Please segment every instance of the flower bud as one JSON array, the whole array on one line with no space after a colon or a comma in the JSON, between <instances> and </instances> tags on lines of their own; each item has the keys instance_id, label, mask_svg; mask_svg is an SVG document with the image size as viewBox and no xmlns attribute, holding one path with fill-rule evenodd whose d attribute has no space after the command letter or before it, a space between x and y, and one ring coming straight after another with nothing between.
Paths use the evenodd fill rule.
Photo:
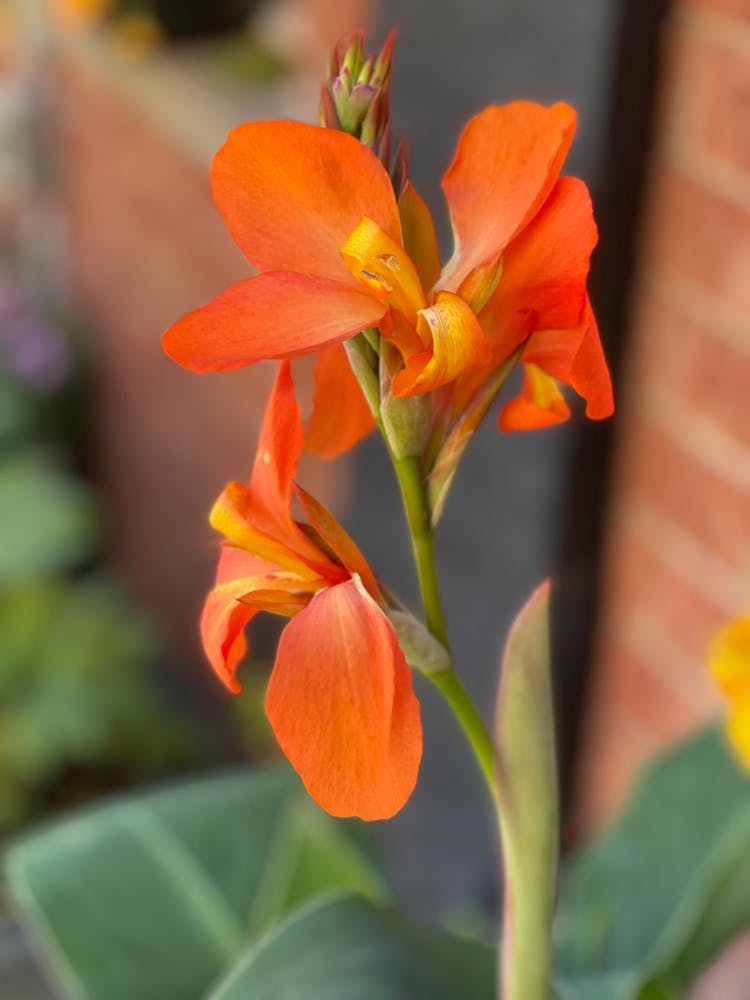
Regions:
<instances>
[{"instance_id":1,"label":"flower bud","mask_svg":"<svg viewBox=\"0 0 750 1000\"><path fill-rule=\"evenodd\" d=\"M343 131L353 136L373 150L390 174L397 197L403 192L408 176L408 160L404 140L400 142L391 168L391 142L389 95L393 44L395 35L391 33L379 53L365 58L362 32L354 32L341 39L334 48L330 62L328 78L322 87L320 105L320 123L325 127Z\"/></svg>"}]
</instances>

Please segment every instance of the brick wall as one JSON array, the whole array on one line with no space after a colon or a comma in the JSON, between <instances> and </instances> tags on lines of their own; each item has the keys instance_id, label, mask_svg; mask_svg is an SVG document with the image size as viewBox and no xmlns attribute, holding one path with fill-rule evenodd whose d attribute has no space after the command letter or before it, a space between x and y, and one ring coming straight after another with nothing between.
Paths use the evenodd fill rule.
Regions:
<instances>
[{"instance_id":1,"label":"brick wall","mask_svg":"<svg viewBox=\"0 0 750 1000\"><path fill-rule=\"evenodd\" d=\"M706 672L706 652L717 626L750 602L750 154L750 3L746 0L675 2L665 35L662 89L633 306L632 335L620 406L619 438L605 564L602 619L580 766L576 826L585 833L611 814L646 758L722 708Z\"/></svg>"},{"instance_id":2,"label":"brick wall","mask_svg":"<svg viewBox=\"0 0 750 1000\"><path fill-rule=\"evenodd\" d=\"M215 569L216 539L207 522L209 508L227 480L245 478L250 470L260 419L274 371L266 365L222 375L198 376L177 367L161 352L160 335L173 321L251 271L228 235L210 197L208 173L216 128L206 97L187 114L179 89L173 96L176 127L192 118L189 140L170 128L168 115L159 127L151 113L142 77L133 93L115 84L106 60L81 59L75 47L58 51L53 76L56 184L66 235L67 262L74 303L85 325L92 366L89 434L94 471L104 491L111 549L140 596L161 614L184 661L202 660L196 644L199 608ZM346 467L316 464L311 458L301 479L326 502L341 501L347 478ZM201 116L206 116L207 143L196 143ZM248 95L254 111L263 117L262 99ZM171 98L162 91L154 96L163 109ZM222 122L228 110L220 106L216 117Z\"/></svg>"}]
</instances>

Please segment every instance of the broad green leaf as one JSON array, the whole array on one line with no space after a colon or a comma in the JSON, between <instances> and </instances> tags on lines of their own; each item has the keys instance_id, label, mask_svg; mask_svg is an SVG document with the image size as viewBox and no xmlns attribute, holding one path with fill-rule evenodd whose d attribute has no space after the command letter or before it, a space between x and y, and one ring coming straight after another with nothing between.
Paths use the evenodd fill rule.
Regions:
<instances>
[{"instance_id":1,"label":"broad green leaf","mask_svg":"<svg viewBox=\"0 0 750 1000\"><path fill-rule=\"evenodd\" d=\"M92 555L98 542L99 530L97 511L90 492L85 486L55 467L50 457L44 452L30 449L15 452L0 459L0 585L82 565Z\"/></svg>"},{"instance_id":2,"label":"broad green leaf","mask_svg":"<svg viewBox=\"0 0 750 1000\"><path fill-rule=\"evenodd\" d=\"M37 937L42 950L69 997L94 1000L191 1000L200 996L263 931L305 899L335 888L347 888L381 900L388 894L378 868L345 827L320 811L302 792L295 778L285 770L215 776L117 803L70 820L22 842L8 853L7 872L11 895Z\"/></svg>"},{"instance_id":3,"label":"broad green leaf","mask_svg":"<svg viewBox=\"0 0 750 1000\"><path fill-rule=\"evenodd\" d=\"M211 1000L382 1000L495 1000L495 951L483 944L413 924L394 912L377 907L362 897L339 896L314 902L290 918L241 959L233 971L210 995Z\"/></svg>"},{"instance_id":4,"label":"broad green leaf","mask_svg":"<svg viewBox=\"0 0 750 1000\"><path fill-rule=\"evenodd\" d=\"M646 773L624 813L604 835L570 864L563 881L558 913L556 969L562 995L600 1000L629 1000L676 996L737 932L750 926L750 782L740 773L716 729L707 730L662 757Z\"/></svg>"}]
</instances>

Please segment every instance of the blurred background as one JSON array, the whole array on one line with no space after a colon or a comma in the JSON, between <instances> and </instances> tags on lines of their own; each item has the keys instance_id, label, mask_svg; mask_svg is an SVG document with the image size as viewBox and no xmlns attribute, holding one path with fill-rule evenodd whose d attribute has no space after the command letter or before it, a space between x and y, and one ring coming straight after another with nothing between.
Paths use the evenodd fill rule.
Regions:
<instances>
[{"instance_id":1,"label":"blurred background","mask_svg":"<svg viewBox=\"0 0 750 1000\"><path fill-rule=\"evenodd\" d=\"M344 31L365 28L373 49L394 25L398 32L392 95L393 128L410 139L412 178L433 209L446 252L448 229L439 183L465 119L485 106L521 97L574 104L581 124L565 171L585 177L593 193L601 233L590 285L617 388L618 415L597 427L578 419L548 432L500 437L491 419L469 451L437 537L450 629L468 687L491 722L501 638L532 587L551 572L557 586L553 621L567 845L575 844L607 822L647 758L722 709L706 673L706 652L715 629L750 602L750 4L747 0L461 0L214 0L5 0L0 15L0 836L68 805L165 775L240 759L267 760L275 754L262 714L263 689L273 650L273 633L259 636L237 700L220 690L199 652L196 621L217 557L206 514L225 481L247 475L272 374L270 366L202 378L181 370L161 354L160 333L176 319L249 272L211 203L207 169L228 128L245 120L285 117L313 121L329 48ZM433 692L421 686L427 749L418 790L401 816L377 830L395 865L406 908L417 916L464 926L492 919L497 891L491 817L461 738ZM386 461L374 439L335 466L309 461L299 478L339 513L382 575L408 600L416 597L397 497ZM740 944L733 963L715 970L703 996L730 997L727 977L744 962Z\"/></svg>"}]
</instances>

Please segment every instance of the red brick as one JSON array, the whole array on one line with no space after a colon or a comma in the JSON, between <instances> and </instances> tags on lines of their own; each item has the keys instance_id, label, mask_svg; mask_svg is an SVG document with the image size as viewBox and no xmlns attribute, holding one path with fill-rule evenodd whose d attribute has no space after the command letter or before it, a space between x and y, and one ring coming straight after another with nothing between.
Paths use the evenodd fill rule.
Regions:
<instances>
[{"instance_id":1,"label":"red brick","mask_svg":"<svg viewBox=\"0 0 750 1000\"><path fill-rule=\"evenodd\" d=\"M634 316L633 333L634 344L628 372L627 392L631 393L635 406L651 389L667 390L686 403L690 409L709 419L722 431L750 453L750 350L744 351L735 347L728 337L722 336L717 327L711 328L706 320L700 323L690 318L688 309L682 310L670 302L663 302L652 292L642 289Z\"/></svg>"},{"instance_id":2,"label":"red brick","mask_svg":"<svg viewBox=\"0 0 750 1000\"><path fill-rule=\"evenodd\" d=\"M715 555L726 561L726 565L742 572L750 563L750 494L731 482L715 474L708 466L697 461L684 451L679 442L668 436L646 418L634 416L620 456L620 476L628 484L629 498L644 499L667 515Z\"/></svg>"},{"instance_id":3,"label":"red brick","mask_svg":"<svg viewBox=\"0 0 750 1000\"><path fill-rule=\"evenodd\" d=\"M702 33L697 26L686 25L679 20L670 27L665 94L663 99L664 123L671 140L689 144L694 148L725 160L746 175L750 175L750 58L732 47Z\"/></svg>"},{"instance_id":4,"label":"red brick","mask_svg":"<svg viewBox=\"0 0 750 1000\"><path fill-rule=\"evenodd\" d=\"M750 214L740 211L733 205L703 188L682 174L673 166L657 164L653 170L648 200L646 229L643 240L641 265L647 273L652 268L667 268L690 277L706 289L750 314L750 283L747 279L750 269Z\"/></svg>"},{"instance_id":5,"label":"red brick","mask_svg":"<svg viewBox=\"0 0 750 1000\"><path fill-rule=\"evenodd\" d=\"M725 15L735 19L739 22L745 21L750 23L750 0L678 0L677 6L687 9L701 9Z\"/></svg>"},{"instance_id":6,"label":"red brick","mask_svg":"<svg viewBox=\"0 0 750 1000\"><path fill-rule=\"evenodd\" d=\"M658 659L652 662L631 648L627 635L619 636L612 629L602 637L604 644L601 666L592 692L603 715L616 708L617 714L629 724L643 731L651 748L660 748L685 735L705 718L662 676L664 672ZM685 683L689 684L689 677L685 677Z\"/></svg>"},{"instance_id":7,"label":"red brick","mask_svg":"<svg viewBox=\"0 0 750 1000\"><path fill-rule=\"evenodd\" d=\"M616 615L624 611L641 611L658 619L663 629L680 649L700 666L704 663L710 643L717 629L737 609L725 607L702 592L697 582L683 577L671 568L661 552L661 539L650 539L648 546L615 511L606 556L603 586L603 605ZM616 501L620 508L628 502L626 495ZM596 658L604 670L606 661Z\"/></svg>"}]
</instances>

